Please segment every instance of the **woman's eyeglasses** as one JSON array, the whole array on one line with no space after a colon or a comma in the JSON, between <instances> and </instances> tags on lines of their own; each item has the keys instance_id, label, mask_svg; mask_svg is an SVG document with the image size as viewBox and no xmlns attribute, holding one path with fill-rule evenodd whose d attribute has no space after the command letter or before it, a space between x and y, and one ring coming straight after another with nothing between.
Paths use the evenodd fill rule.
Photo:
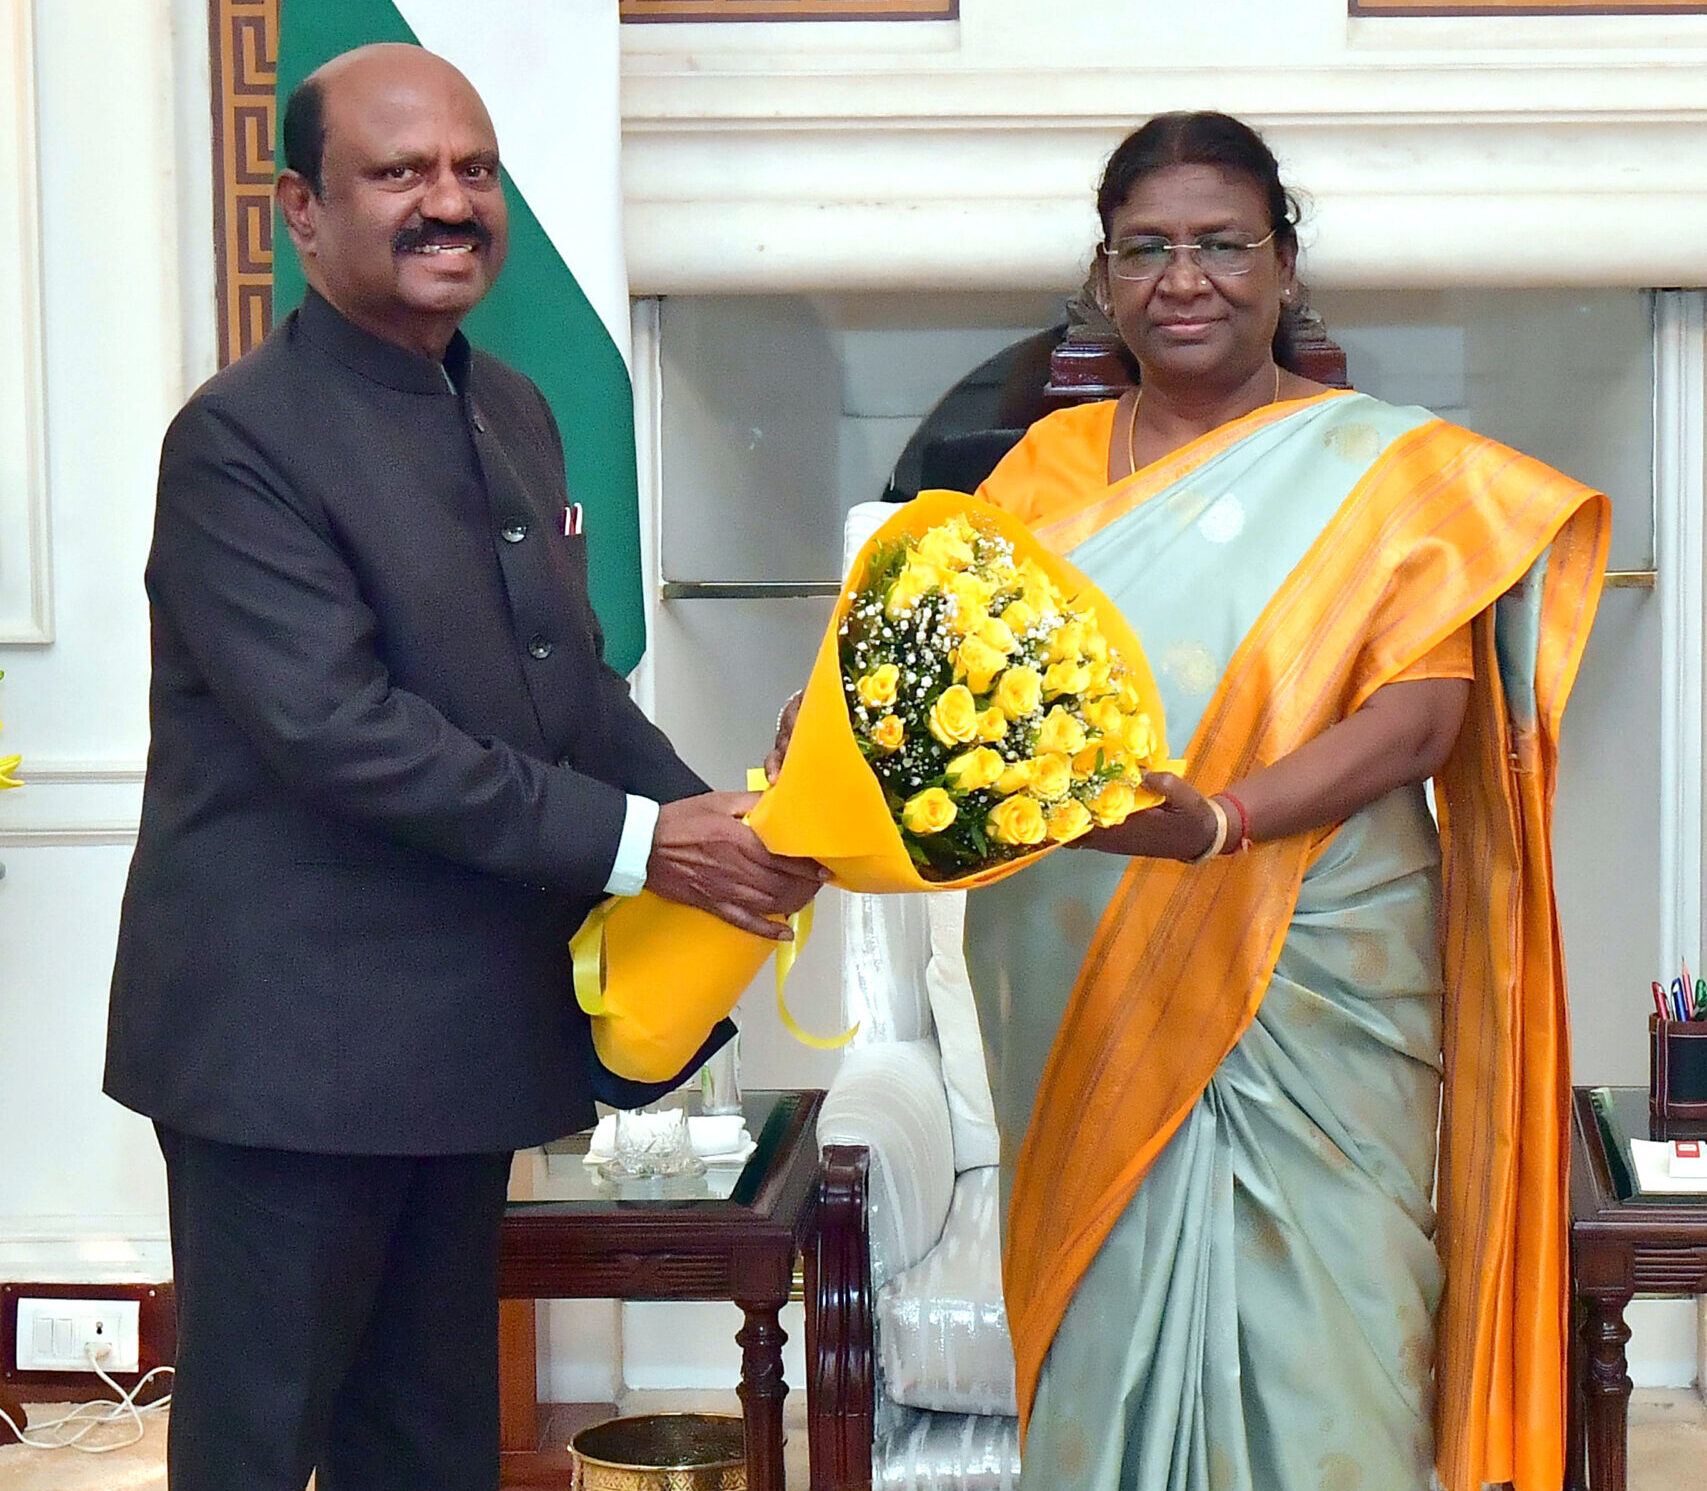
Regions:
<instances>
[{"instance_id":1,"label":"woman's eyeglasses","mask_svg":"<svg viewBox=\"0 0 1707 1491\"><path fill-rule=\"evenodd\" d=\"M1222 233L1208 234L1184 243L1172 243L1157 234L1136 236L1102 248L1112 274L1123 280L1144 282L1160 278L1170 267L1175 253L1185 253L1202 273L1212 278L1235 277L1248 273L1257 262L1257 251L1271 242L1278 230L1272 230L1263 239L1249 243L1239 236Z\"/></svg>"}]
</instances>

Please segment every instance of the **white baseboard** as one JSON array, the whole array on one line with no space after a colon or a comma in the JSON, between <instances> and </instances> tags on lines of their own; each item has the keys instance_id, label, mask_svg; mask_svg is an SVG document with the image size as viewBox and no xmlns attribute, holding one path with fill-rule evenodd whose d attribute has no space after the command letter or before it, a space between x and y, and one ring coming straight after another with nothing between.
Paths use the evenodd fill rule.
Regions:
<instances>
[{"instance_id":1,"label":"white baseboard","mask_svg":"<svg viewBox=\"0 0 1707 1491\"><path fill-rule=\"evenodd\" d=\"M0 1218L0 1281L80 1283L159 1282L170 1279L172 1272L168 1232L161 1218L156 1215L92 1217L46 1216Z\"/></svg>"}]
</instances>

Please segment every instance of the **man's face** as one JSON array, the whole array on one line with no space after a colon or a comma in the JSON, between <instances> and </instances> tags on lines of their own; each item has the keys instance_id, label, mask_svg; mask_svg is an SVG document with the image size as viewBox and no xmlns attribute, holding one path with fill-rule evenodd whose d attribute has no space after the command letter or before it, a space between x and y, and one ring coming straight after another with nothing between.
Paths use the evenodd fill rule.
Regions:
<instances>
[{"instance_id":1,"label":"man's face","mask_svg":"<svg viewBox=\"0 0 1707 1491\"><path fill-rule=\"evenodd\" d=\"M490 120L474 89L448 65L424 52L388 47L328 76L325 87L322 193L315 198L298 178L281 177L280 198L311 284L352 321L388 341L434 356L440 356L462 317L483 297L496 278L507 252L507 209L500 180L497 143Z\"/></svg>"}]
</instances>

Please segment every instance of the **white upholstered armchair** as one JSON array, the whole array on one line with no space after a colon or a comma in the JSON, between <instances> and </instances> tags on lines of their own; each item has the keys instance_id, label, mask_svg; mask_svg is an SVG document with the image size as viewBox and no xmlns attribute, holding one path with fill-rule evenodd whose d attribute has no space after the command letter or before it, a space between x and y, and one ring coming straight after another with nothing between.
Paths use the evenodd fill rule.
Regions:
<instances>
[{"instance_id":1,"label":"white upholstered armchair","mask_svg":"<svg viewBox=\"0 0 1707 1491\"><path fill-rule=\"evenodd\" d=\"M997 1134L978 1024L962 954L964 895L944 894L844 898L843 988L846 1019L861 1026L826 1097L818 1129L825 1162L823 1231L814 1273L818 1306L812 1351L824 1405L837 1419L814 1424L815 1485L913 1491L996 1491L1018 1482L1018 1445L1013 1356L1001 1291ZM850 554L891 508L869 503L849 515Z\"/></svg>"}]
</instances>

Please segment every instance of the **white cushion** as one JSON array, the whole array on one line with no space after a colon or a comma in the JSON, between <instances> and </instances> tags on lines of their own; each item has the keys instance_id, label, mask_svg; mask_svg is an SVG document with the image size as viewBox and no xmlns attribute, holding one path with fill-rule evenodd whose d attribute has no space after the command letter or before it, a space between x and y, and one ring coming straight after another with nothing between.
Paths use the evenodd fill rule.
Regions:
<instances>
[{"instance_id":1,"label":"white cushion","mask_svg":"<svg viewBox=\"0 0 1707 1491\"><path fill-rule=\"evenodd\" d=\"M897 513L904 504L875 501L853 504L845 516L842 565L845 576L853 560L877 529Z\"/></svg>"},{"instance_id":2,"label":"white cushion","mask_svg":"<svg viewBox=\"0 0 1707 1491\"><path fill-rule=\"evenodd\" d=\"M978 1012L969 979L964 952L965 892L947 892L928 895L930 955L926 973L926 985L940 1053L954 1140L955 1164L958 1172L1000 1163L1000 1140L990 1087Z\"/></svg>"},{"instance_id":3,"label":"white cushion","mask_svg":"<svg viewBox=\"0 0 1707 1491\"><path fill-rule=\"evenodd\" d=\"M900 894L878 896L850 893L842 895L843 959L843 1017L845 1024L857 1026L855 1045L927 1039L932 1035L931 999L927 984L927 967L933 945L928 896Z\"/></svg>"},{"instance_id":4,"label":"white cushion","mask_svg":"<svg viewBox=\"0 0 1707 1491\"><path fill-rule=\"evenodd\" d=\"M825 1097L818 1124L819 1144L863 1144L870 1152L868 1205L873 1287L912 1266L937 1243L949 1212L955 1181L952 1132L937 1052L932 1041L911 1041L850 1048Z\"/></svg>"},{"instance_id":5,"label":"white cushion","mask_svg":"<svg viewBox=\"0 0 1707 1491\"><path fill-rule=\"evenodd\" d=\"M956 1180L951 1206L940 1240L921 1261L881 1286L876 1297L877 1338L888 1396L906 1406L948 1412L1017 1415L1014 1356L1003 1296L1001 1274L998 1168L992 1166L963 1172Z\"/></svg>"}]
</instances>

